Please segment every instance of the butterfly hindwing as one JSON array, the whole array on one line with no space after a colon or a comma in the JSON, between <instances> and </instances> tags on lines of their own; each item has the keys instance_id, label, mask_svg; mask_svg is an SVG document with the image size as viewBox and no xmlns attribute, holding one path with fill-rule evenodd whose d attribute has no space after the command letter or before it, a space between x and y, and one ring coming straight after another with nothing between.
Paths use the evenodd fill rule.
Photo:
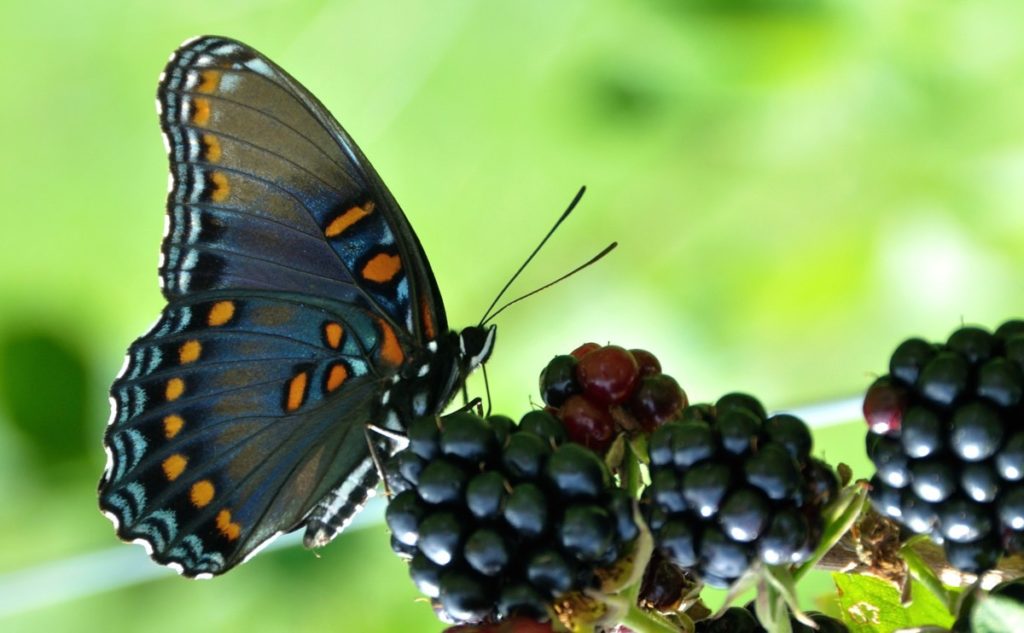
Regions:
<instances>
[{"instance_id":1,"label":"butterfly hindwing","mask_svg":"<svg viewBox=\"0 0 1024 633\"><path fill-rule=\"evenodd\" d=\"M101 506L116 519L120 536L127 540L143 539L158 562L181 565L189 575L217 573L237 563L267 539L298 526L314 504L369 459L364 429L383 380L377 368L390 364L381 334L383 322L371 313L324 301L316 305L280 294L248 292L242 298L176 302L167 307L152 331L131 345L125 369L112 388L113 416L106 438L110 459L101 491Z\"/></svg>"}]
</instances>

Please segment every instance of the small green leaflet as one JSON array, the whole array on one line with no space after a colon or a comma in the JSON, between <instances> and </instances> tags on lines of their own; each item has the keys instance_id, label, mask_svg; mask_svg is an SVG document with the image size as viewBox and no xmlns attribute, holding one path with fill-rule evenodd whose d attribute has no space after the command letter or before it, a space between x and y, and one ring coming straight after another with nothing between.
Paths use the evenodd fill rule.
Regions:
<instances>
[{"instance_id":1,"label":"small green leaflet","mask_svg":"<svg viewBox=\"0 0 1024 633\"><path fill-rule=\"evenodd\" d=\"M834 573L832 577L837 587L841 619L849 628L851 633L889 633L901 629L928 626L950 627L954 619L940 600L915 581L912 590L913 602L905 606L900 604L900 593L893 585L872 576Z\"/></svg>"}]
</instances>

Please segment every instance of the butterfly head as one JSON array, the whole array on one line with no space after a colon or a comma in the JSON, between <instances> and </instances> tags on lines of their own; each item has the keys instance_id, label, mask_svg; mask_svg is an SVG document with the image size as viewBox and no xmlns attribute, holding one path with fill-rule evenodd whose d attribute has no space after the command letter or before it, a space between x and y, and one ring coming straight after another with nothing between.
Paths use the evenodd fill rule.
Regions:
<instances>
[{"instance_id":1,"label":"butterfly head","mask_svg":"<svg viewBox=\"0 0 1024 633\"><path fill-rule=\"evenodd\" d=\"M471 326L463 329L459 334L459 347L462 360L464 375L469 373L487 361L492 353L496 332L496 326L492 324L487 326Z\"/></svg>"}]
</instances>

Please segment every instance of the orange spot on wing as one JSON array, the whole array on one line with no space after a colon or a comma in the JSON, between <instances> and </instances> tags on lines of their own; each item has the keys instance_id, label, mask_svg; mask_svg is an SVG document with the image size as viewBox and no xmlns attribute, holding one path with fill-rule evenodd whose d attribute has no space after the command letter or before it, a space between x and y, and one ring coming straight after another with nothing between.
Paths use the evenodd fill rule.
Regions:
<instances>
[{"instance_id":1,"label":"orange spot on wing","mask_svg":"<svg viewBox=\"0 0 1024 633\"><path fill-rule=\"evenodd\" d=\"M290 380L288 387L286 406L286 411L294 411L300 407L304 401L308 382L308 372L302 371Z\"/></svg>"},{"instance_id":2,"label":"orange spot on wing","mask_svg":"<svg viewBox=\"0 0 1024 633\"><path fill-rule=\"evenodd\" d=\"M217 89L221 76L221 72L216 70L205 70L200 73L200 81L197 87L197 91L205 93L210 93Z\"/></svg>"},{"instance_id":3,"label":"orange spot on wing","mask_svg":"<svg viewBox=\"0 0 1024 633\"><path fill-rule=\"evenodd\" d=\"M180 378L172 378L166 383L165 396L167 401L173 401L180 397L183 393L185 388L184 381Z\"/></svg>"},{"instance_id":4,"label":"orange spot on wing","mask_svg":"<svg viewBox=\"0 0 1024 633\"><path fill-rule=\"evenodd\" d=\"M202 350L202 346L198 340L189 340L182 344L179 349L179 360L181 364L186 364L194 362L199 359Z\"/></svg>"},{"instance_id":5,"label":"orange spot on wing","mask_svg":"<svg viewBox=\"0 0 1024 633\"><path fill-rule=\"evenodd\" d=\"M221 146L217 137L208 133L202 135L202 140L204 147L204 158L210 162L218 162L222 155L222 151Z\"/></svg>"},{"instance_id":6,"label":"orange spot on wing","mask_svg":"<svg viewBox=\"0 0 1024 633\"><path fill-rule=\"evenodd\" d=\"M332 366L329 371L326 384L326 388L328 392L332 392L339 388L349 378L348 369L344 364L339 363Z\"/></svg>"},{"instance_id":7,"label":"orange spot on wing","mask_svg":"<svg viewBox=\"0 0 1024 633\"><path fill-rule=\"evenodd\" d=\"M215 491L213 484L208 480L201 480L192 485L190 489L190 500L193 505L199 508L205 507L214 499Z\"/></svg>"},{"instance_id":8,"label":"orange spot on wing","mask_svg":"<svg viewBox=\"0 0 1024 633\"><path fill-rule=\"evenodd\" d=\"M380 319L381 341L378 350L379 357L386 363L395 366L401 365L404 360L404 352L392 327L384 321Z\"/></svg>"},{"instance_id":9,"label":"orange spot on wing","mask_svg":"<svg viewBox=\"0 0 1024 633\"><path fill-rule=\"evenodd\" d=\"M221 301L214 304L210 310L207 321L209 326L220 326L226 324L233 318L235 310L234 302L230 301Z\"/></svg>"},{"instance_id":10,"label":"orange spot on wing","mask_svg":"<svg viewBox=\"0 0 1024 633\"><path fill-rule=\"evenodd\" d=\"M424 333L428 339L434 339L436 335L435 326L429 305L425 297L422 298L420 303L422 324L423 325Z\"/></svg>"},{"instance_id":11,"label":"orange spot on wing","mask_svg":"<svg viewBox=\"0 0 1024 633\"><path fill-rule=\"evenodd\" d=\"M324 336L329 347L333 349L337 349L340 347L344 332L343 328L339 323L333 322L328 322L324 327Z\"/></svg>"},{"instance_id":12,"label":"orange spot on wing","mask_svg":"<svg viewBox=\"0 0 1024 633\"><path fill-rule=\"evenodd\" d=\"M327 237L331 238L336 237L341 234L358 221L372 213L376 204L371 199L362 205L358 205L351 207L333 219L327 226L324 232Z\"/></svg>"},{"instance_id":13,"label":"orange spot on wing","mask_svg":"<svg viewBox=\"0 0 1024 633\"><path fill-rule=\"evenodd\" d=\"M362 270L362 275L364 279L378 283L385 283L390 281L398 274L401 269L401 260L398 255L386 253L378 253L365 264Z\"/></svg>"},{"instance_id":14,"label":"orange spot on wing","mask_svg":"<svg viewBox=\"0 0 1024 633\"><path fill-rule=\"evenodd\" d=\"M214 187L209 197L215 202L221 202L227 199L230 193L230 186L227 177L224 173L217 171L213 171L209 177Z\"/></svg>"},{"instance_id":15,"label":"orange spot on wing","mask_svg":"<svg viewBox=\"0 0 1024 633\"><path fill-rule=\"evenodd\" d=\"M180 454L174 454L162 461L162 468L168 481L173 481L177 479L185 469L188 461L184 455Z\"/></svg>"},{"instance_id":16,"label":"orange spot on wing","mask_svg":"<svg viewBox=\"0 0 1024 633\"><path fill-rule=\"evenodd\" d=\"M241 528L238 523L232 522L230 511L224 509L219 511L216 517L216 526L218 530L224 537L230 541L236 540L240 535Z\"/></svg>"},{"instance_id":17,"label":"orange spot on wing","mask_svg":"<svg viewBox=\"0 0 1024 633\"><path fill-rule=\"evenodd\" d=\"M163 421L165 438L170 439L174 438L180 431L184 424L183 418L179 415L175 414L171 414L164 417Z\"/></svg>"},{"instance_id":18,"label":"orange spot on wing","mask_svg":"<svg viewBox=\"0 0 1024 633\"><path fill-rule=\"evenodd\" d=\"M200 126L204 126L208 124L211 112L209 99L204 98L196 98L192 100L192 122Z\"/></svg>"}]
</instances>

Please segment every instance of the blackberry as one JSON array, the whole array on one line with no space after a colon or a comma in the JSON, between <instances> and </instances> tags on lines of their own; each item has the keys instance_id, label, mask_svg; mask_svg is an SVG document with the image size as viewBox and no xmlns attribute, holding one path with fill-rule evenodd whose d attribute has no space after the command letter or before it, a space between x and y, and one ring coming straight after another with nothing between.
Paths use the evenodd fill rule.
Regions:
<instances>
[{"instance_id":1,"label":"blackberry","mask_svg":"<svg viewBox=\"0 0 1024 633\"><path fill-rule=\"evenodd\" d=\"M640 532L633 515L634 503L626 492L616 488L604 461L589 449L566 441L565 428L549 412L535 411L525 415L517 428L501 415L485 419L468 412L416 420L409 427L409 447L386 461L386 477L394 493L385 515L395 550L409 560L409 573L416 587L431 600L441 619L454 623L482 623L523 616L540 621L548 618L548 606L563 593L599 586L598 570L613 565L627 553Z\"/></svg>"},{"instance_id":2,"label":"blackberry","mask_svg":"<svg viewBox=\"0 0 1024 633\"><path fill-rule=\"evenodd\" d=\"M877 379L865 395L864 412L870 428L867 438L867 454L877 468L870 496L877 509L915 533L927 534L943 545L950 563L965 572L980 573L994 566L1002 555L1021 552L1024 541L1024 433L1021 429L1024 413L1024 321L1007 321L993 333L977 327L963 327L952 333L945 343L933 344L914 337L900 344L890 358L888 374Z\"/></svg>"},{"instance_id":3,"label":"blackberry","mask_svg":"<svg viewBox=\"0 0 1024 633\"><path fill-rule=\"evenodd\" d=\"M664 373L657 358L648 351L639 349L628 350L614 345L601 346L594 343L585 343L569 354L554 357L540 374L539 386L541 395L548 408L563 424L568 439L599 452L606 452L619 432L633 433L638 432L649 433L663 424L678 419L688 403L686 394L673 377Z\"/></svg>"},{"instance_id":4,"label":"blackberry","mask_svg":"<svg viewBox=\"0 0 1024 633\"><path fill-rule=\"evenodd\" d=\"M714 405L693 405L682 412L682 421L673 421L658 428L650 437L649 448L651 484L644 492L640 503L661 554L684 570L694 573L712 586L728 586L758 560L774 565L799 563L807 559L819 542L823 528L822 509L836 497L839 484L831 467L811 457L811 435L802 421L791 415L766 416L763 406L750 395L736 393L724 396Z\"/></svg>"}]
</instances>

